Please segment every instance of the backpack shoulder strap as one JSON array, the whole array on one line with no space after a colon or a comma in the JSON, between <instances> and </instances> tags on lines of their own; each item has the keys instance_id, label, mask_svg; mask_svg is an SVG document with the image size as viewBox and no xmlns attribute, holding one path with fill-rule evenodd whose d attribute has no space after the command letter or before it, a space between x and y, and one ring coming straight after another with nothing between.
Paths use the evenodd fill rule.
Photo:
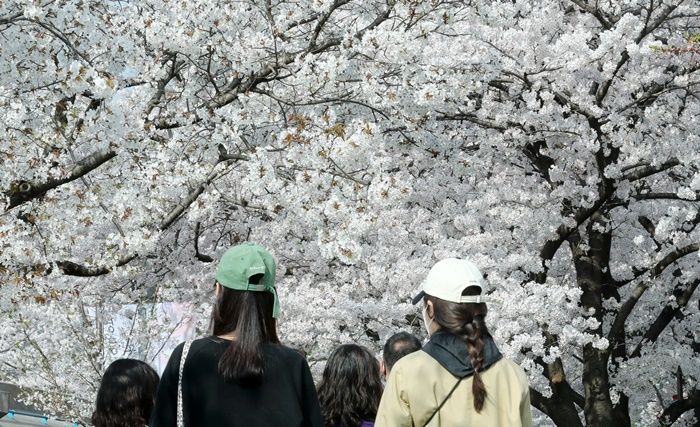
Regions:
<instances>
[{"instance_id":1,"label":"backpack shoulder strap","mask_svg":"<svg viewBox=\"0 0 700 427\"><path fill-rule=\"evenodd\" d=\"M446 396L423 425L423 427L426 427L435 416L440 410L451 396L461 382L462 382L463 378L460 378L455 384Z\"/></svg>"}]
</instances>

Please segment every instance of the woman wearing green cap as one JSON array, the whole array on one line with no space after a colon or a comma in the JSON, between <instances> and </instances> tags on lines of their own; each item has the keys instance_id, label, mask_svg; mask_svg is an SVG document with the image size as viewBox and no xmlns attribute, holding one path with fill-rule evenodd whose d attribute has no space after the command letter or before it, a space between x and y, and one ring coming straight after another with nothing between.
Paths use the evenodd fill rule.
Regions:
<instances>
[{"instance_id":1,"label":"woman wearing green cap","mask_svg":"<svg viewBox=\"0 0 700 427\"><path fill-rule=\"evenodd\" d=\"M223 255L216 272L216 301L212 316L213 336L182 344L175 349L163 373L150 426L154 427L207 426L260 426L321 427L323 423L315 387L306 361L301 354L280 344L276 330L276 322L279 306L275 285L275 260L267 251L257 245L246 244L232 247Z\"/></svg>"}]
</instances>

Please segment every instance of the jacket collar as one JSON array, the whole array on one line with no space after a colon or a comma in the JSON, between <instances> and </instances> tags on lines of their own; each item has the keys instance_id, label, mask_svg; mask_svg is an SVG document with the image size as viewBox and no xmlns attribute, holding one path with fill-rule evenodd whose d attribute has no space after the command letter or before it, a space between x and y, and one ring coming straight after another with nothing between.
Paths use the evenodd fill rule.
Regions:
<instances>
[{"instance_id":1,"label":"jacket collar","mask_svg":"<svg viewBox=\"0 0 700 427\"><path fill-rule=\"evenodd\" d=\"M422 351L426 352L453 375L458 378L464 378L474 374L474 369L463 338L457 335L442 331L438 331L432 335L430 341L423 346ZM484 358L481 371L485 370L503 357L491 336L487 335L482 338L484 342Z\"/></svg>"}]
</instances>

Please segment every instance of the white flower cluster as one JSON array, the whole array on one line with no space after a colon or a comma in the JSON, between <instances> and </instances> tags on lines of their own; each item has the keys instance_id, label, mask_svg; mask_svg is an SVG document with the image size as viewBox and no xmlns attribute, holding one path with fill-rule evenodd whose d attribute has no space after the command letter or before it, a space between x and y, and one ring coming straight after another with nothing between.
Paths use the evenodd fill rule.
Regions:
<instances>
[{"instance_id":1,"label":"white flower cluster","mask_svg":"<svg viewBox=\"0 0 700 427\"><path fill-rule=\"evenodd\" d=\"M549 385L565 379L585 401L591 386L607 389L604 405L584 405L584 410L620 411L616 403L629 399L629 415L635 424L650 424L663 409L656 390L668 406L680 365L686 390L697 388L698 297L693 288L699 269L700 114L697 35L689 34L683 17L700 15L699 4L641 1L595 2L598 9L552 0L446 2L386 1L341 2L306 0L268 4L195 0L167 5L154 0L97 3L80 0L49 2L10 0L0 5L0 377L22 385L30 402L75 419L88 417L102 370L113 358L133 356L160 364L183 336L207 333L216 259L230 246L249 240L269 248L279 261L280 334L285 343L305 350L317 374L330 350L341 342L357 341L378 352L385 339L398 329L421 333L420 311L408 303L434 261L451 256L469 258L483 269L496 303L489 307L488 326L504 354L522 364L550 410L565 398ZM566 378L552 377L551 365L561 366Z\"/></svg>"}]
</instances>

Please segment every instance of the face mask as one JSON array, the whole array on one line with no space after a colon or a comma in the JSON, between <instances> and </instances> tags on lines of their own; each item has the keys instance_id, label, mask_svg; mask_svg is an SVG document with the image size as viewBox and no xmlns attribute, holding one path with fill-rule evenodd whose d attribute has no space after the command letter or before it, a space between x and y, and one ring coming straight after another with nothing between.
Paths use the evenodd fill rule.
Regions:
<instances>
[{"instance_id":1,"label":"face mask","mask_svg":"<svg viewBox=\"0 0 700 427\"><path fill-rule=\"evenodd\" d=\"M433 319L429 319L427 316L427 305L425 305L422 311L422 316L425 327L428 335L428 339L430 338L431 334L430 327L433 321Z\"/></svg>"}]
</instances>

